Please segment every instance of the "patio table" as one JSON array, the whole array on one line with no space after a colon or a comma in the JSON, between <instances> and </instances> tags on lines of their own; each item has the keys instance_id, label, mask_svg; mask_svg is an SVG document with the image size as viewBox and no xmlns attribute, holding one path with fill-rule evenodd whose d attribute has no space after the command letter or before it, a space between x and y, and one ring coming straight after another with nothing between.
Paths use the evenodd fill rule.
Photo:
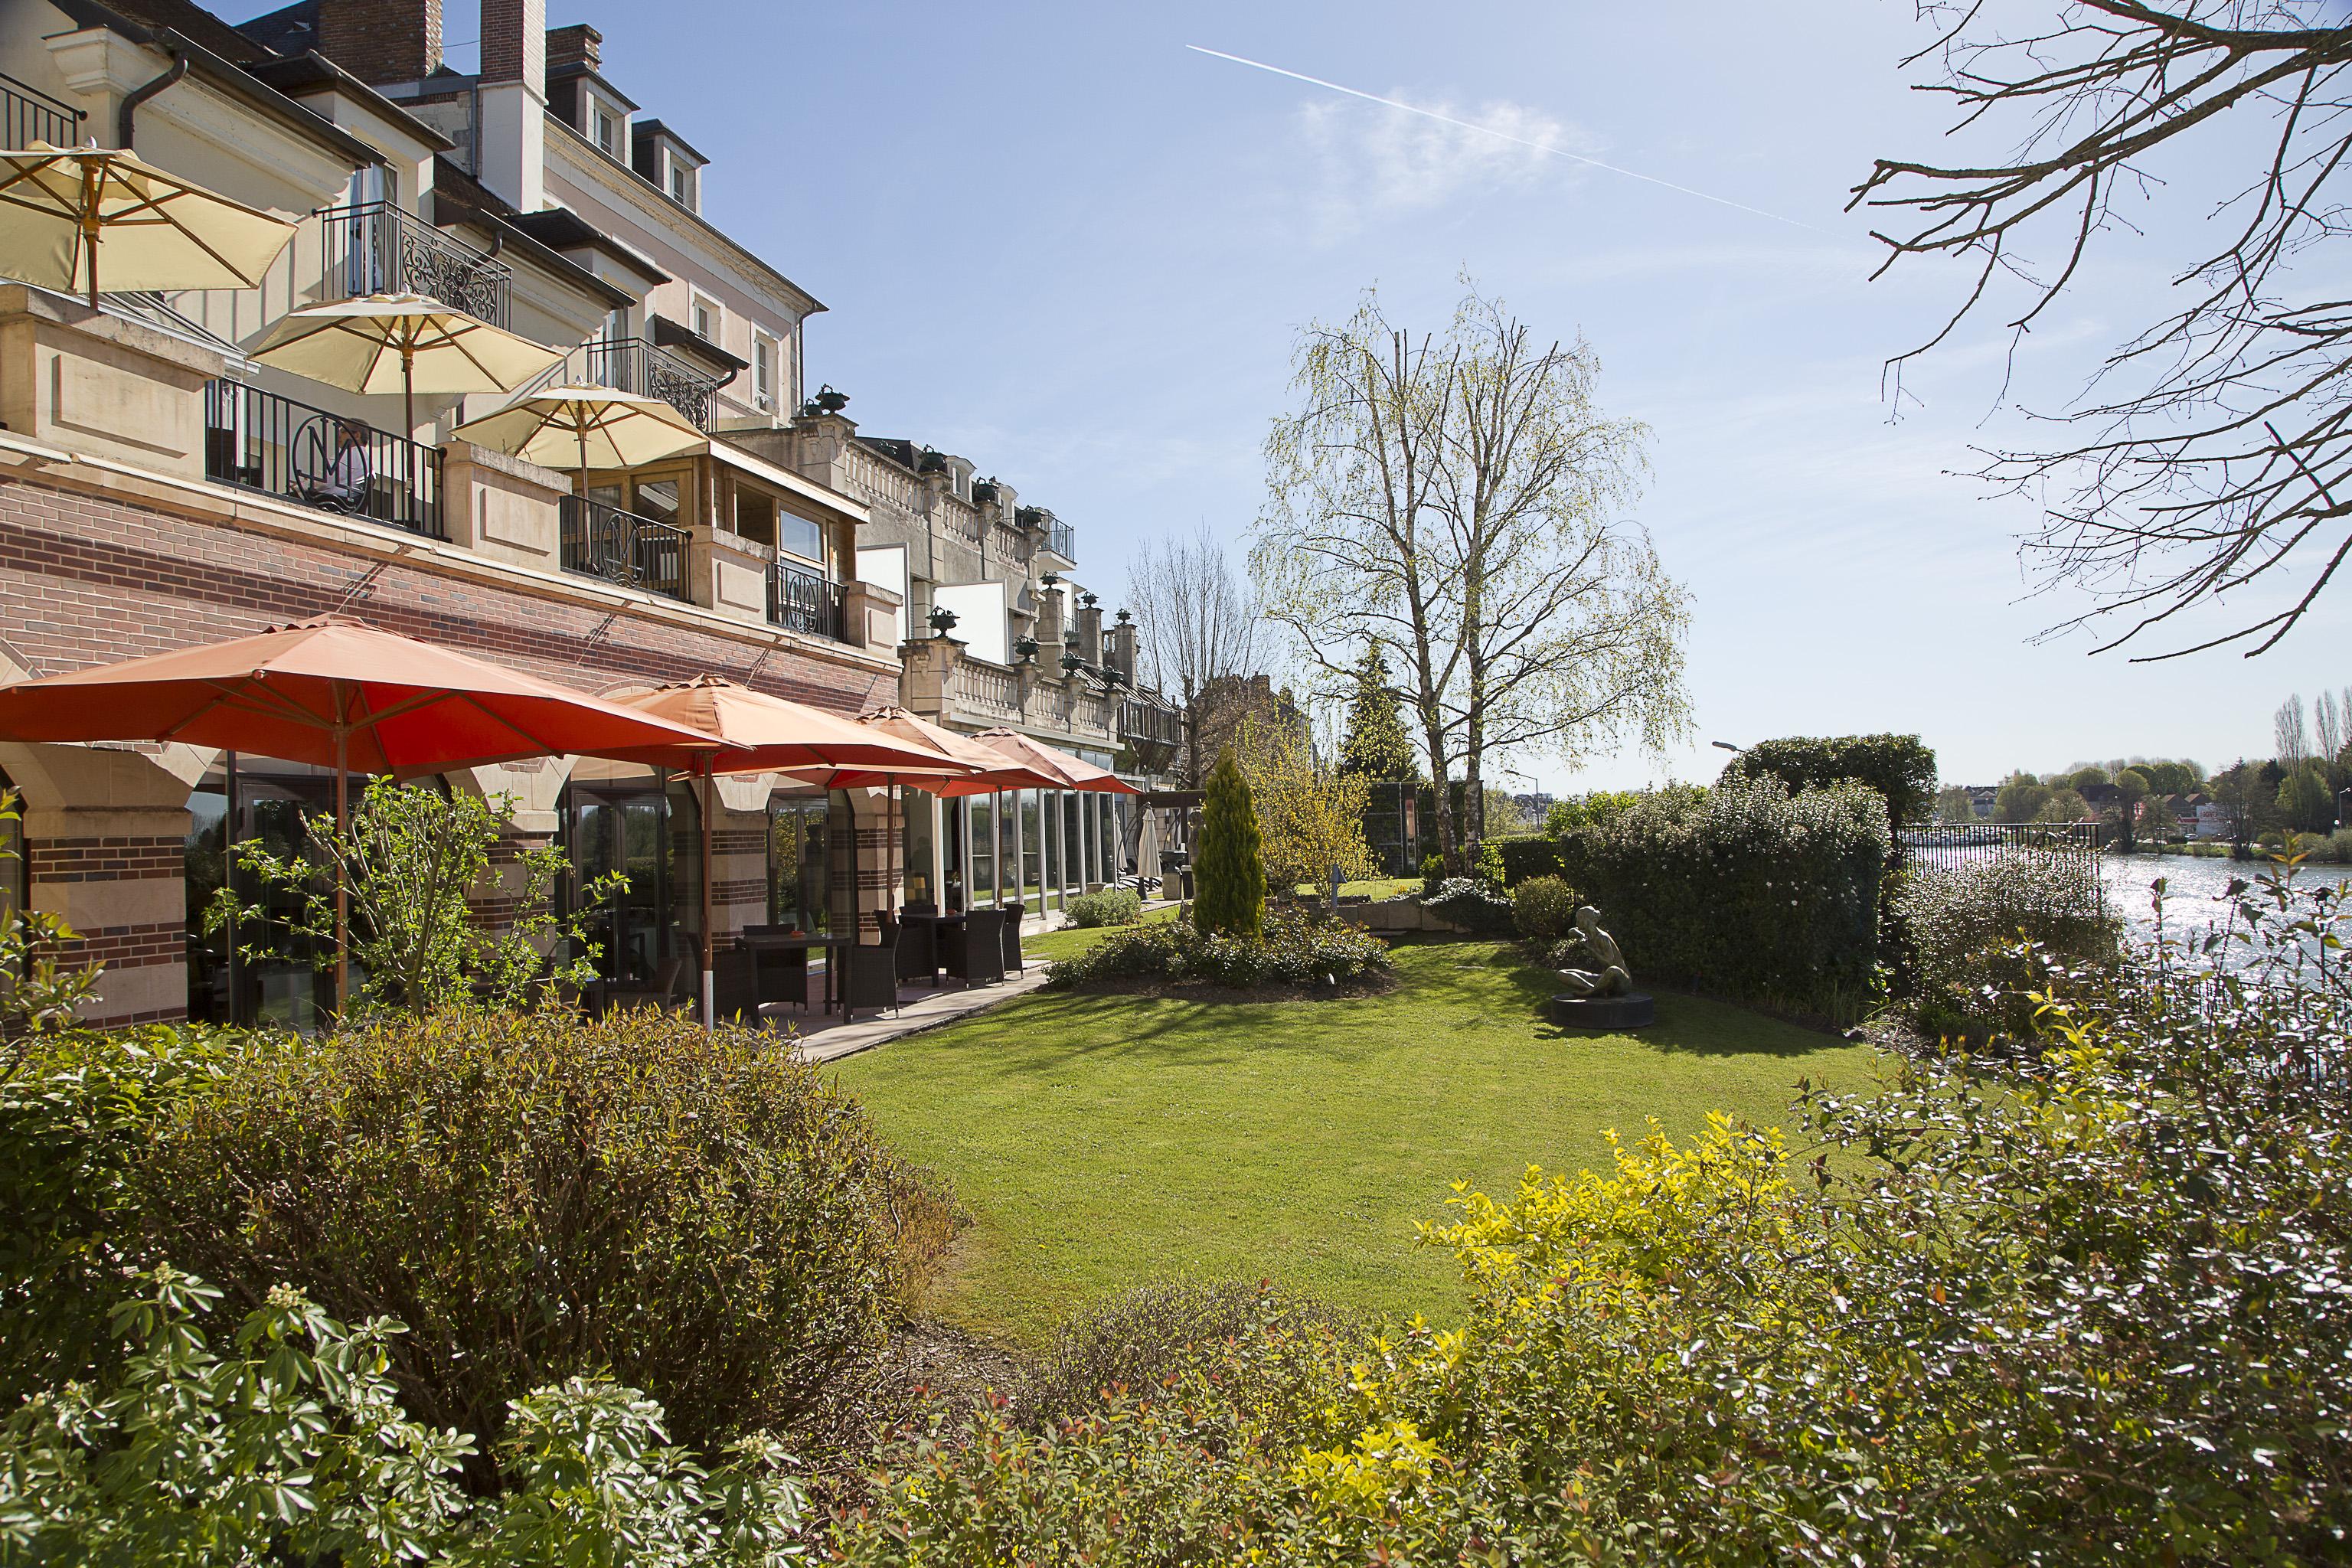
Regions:
<instances>
[{"instance_id":1,"label":"patio table","mask_svg":"<svg viewBox=\"0 0 2352 1568\"><path fill-rule=\"evenodd\" d=\"M827 950L824 1009L830 1013L838 998L845 1023L855 1023L854 1007L847 986L841 979L843 966L830 958L831 951L853 946L852 938L843 934L755 935L738 933L738 943L746 949L777 951Z\"/></svg>"}]
</instances>

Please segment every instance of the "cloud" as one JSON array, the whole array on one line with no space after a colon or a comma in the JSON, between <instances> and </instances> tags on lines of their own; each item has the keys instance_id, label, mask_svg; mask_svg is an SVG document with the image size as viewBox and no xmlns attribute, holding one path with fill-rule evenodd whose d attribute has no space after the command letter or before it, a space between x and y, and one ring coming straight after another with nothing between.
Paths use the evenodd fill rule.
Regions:
<instances>
[{"instance_id":1,"label":"cloud","mask_svg":"<svg viewBox=\"0 0 2352 1568\"><path fill-rule=\"evenodd\" d=\"M1578 127L1536 110L1505 100L1493 100L1471 110L1429 101L1429 110L1501 133L1486 136L1473 129L1374 105L1329 101L1306 101L1297 112L1300 135L1317 167L1316 207L1327 228L1352 228L1365 222L1440 208L1466 196L1529 188L1540 183L1580 180L1586 173L1544 152L1546 146L1588 154L1598 148L1594 140Z\"/></svg>"}]
</instances>

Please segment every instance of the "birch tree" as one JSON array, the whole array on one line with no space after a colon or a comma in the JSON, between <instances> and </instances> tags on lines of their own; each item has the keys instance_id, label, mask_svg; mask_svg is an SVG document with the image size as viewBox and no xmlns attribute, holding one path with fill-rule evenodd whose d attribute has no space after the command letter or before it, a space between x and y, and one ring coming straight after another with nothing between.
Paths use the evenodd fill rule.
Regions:
<instances>
[{"instance_id":1,"label":"birch tree","mask_svg":"<svg viewBox=\"0 0 2352 1568\"><path fill-rule=\"evenodd\" d=\"M1437 796L1439 847L1450 869L1468 864L1483 830L1483 779L1493 760L1543 750L1574 764L1630 740L1655 749L1685 725L1682 647L1687 626L1687 596L1665 574L1645 531L1623 514L1636 495L1647 431L1636 422L1608 417L1596 404L1597 357L1584 342L1547 343L1472 287L1444 334L1414 333L1390 321L1372 290L1344 323L1305 328L1294 356L1297 411L1277 419L1266 443L1268 496L1250 558L1268 620L1288 631L1301 658L1331 677L1351 679L1367 645L1387 657Z\"/></svg>"}]
</instances>

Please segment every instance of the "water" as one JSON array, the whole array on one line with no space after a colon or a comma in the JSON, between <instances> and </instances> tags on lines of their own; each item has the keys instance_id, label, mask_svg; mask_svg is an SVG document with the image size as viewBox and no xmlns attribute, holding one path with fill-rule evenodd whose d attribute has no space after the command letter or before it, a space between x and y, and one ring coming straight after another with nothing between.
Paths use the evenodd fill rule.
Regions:
<instances>
[{"instance_id":1,"label":"water","mask_svg":"<svg viewBox=\"0 0 2352 1568\"><path fill-rule=\"evenodd\" d=\"M2257 882L2271 868L2267 862L2245 862L2219 858L2138 855L2102 855L2101 873L2108 910L2125 920L2126 940L2145 944L2156 936L2156 921L2150 896L2151 884L2159 877L2167 880L2165 922L2168 933L2177 941L2193 942L2210 929L2226 923L2231 910L2226 890L2232 879ZM2338 865L2308 866L2296 872L2297 886L2352 880L2352 868Z\"/></svg>"}]
</instances>

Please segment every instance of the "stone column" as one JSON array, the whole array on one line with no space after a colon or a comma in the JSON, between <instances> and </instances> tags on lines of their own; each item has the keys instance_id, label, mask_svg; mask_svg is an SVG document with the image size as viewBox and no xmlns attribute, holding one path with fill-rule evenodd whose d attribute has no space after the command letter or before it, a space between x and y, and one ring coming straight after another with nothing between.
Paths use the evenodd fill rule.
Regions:
<instances>
[{"instance_id":1,"label":"stone column","mask_svg":"<svg viewBox=\"0 0 2352 1568\"><path fill-rule=\"evenodd\" d=\"M917 715L937 719L951 711L952 683L961 645L943 633L926 637L911 637L904 646L899 694L899 704Z\"/></svg>"},{"instance_id":2,"label":"stone column","mask_svg":"<svg viewBox=\"0 0 2352 1568\"><path fill-rule=\"evenodd\" d=\"M899 847L903 839L902 820L887 790L835 791L829 824L828 884L831 890L832 919L837 934L855 932L860 942L878 937L877 911L897 908L904 901L899 888Z\"/></svg>"},{"instance_id":3,"label":"stone column","mask_svg":"<svg viewBox=\"0 0 2352 1568\"><path fill-rule=\"evenodd\" d=\"M712 878L713 930L722 951L744 926L767 923L769 828L766 806L776 775L761 774L715 778L719 810L713 820Z\"/></svg>"}]
</instances>

